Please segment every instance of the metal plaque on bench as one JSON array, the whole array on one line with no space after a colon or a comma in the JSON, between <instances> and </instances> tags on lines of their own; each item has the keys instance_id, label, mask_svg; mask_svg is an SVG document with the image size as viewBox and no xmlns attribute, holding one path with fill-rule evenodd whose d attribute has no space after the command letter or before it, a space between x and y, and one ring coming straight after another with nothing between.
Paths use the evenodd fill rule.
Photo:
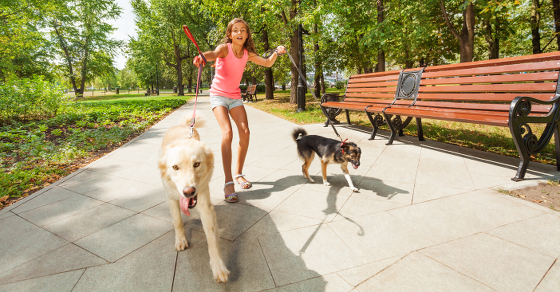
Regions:
<instances>
[{"instance_id":1,"label":"metal plaque on bench","mask_svg":"<svg viewBox=\"0 0 560 292\"><path fill-rule=\"evenodd\" d=\"M414 99L415 103L418 95L422 72L423 72L424 68L416 71L409 71L405 72L404 70L400 72L396 91L395 100L402 99Z\"/></svg>"}]
</instances>

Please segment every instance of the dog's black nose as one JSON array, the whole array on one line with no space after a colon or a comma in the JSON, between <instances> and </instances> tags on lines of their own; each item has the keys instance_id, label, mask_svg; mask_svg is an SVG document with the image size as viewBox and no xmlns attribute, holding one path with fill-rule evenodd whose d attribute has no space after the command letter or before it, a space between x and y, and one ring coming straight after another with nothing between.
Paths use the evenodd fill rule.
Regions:
<instances>
[{"instance_id":1,"label":"dog's black nose","mask_svg":"<svg viewBox=\"0 0 560 292\"><path fill-rule=\"evenodd\" d=\"M194 187L190 187L190 188L185 187L183 190L183 194L187 197L190 197L196 194L196 189Z\"/></svg>"}]
</instances>

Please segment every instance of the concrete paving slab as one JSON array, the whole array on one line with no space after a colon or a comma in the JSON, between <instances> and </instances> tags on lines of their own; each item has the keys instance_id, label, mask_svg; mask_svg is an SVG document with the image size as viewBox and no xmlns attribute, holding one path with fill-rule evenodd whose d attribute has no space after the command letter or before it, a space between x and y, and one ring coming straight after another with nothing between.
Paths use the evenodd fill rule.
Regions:
<instances>
[{"instance_id":1,"label":"concrete paving slab","mask_svg":"<svg viewBox=\"0 0 560 292\"><path fill-rule=\"evenodd\" d=\"M155 291L170 291L172 286L174 270L174 265L176 261L176 254L171 253L162 254L157 257L151 257L124 259L116 263L100 266L88 268L78 282L72 291Z\"/></svg>"},{"instance_id":2,"label":"concrete paving slab","mask_svg":"<svg viewBox=\"0 0 560 292\"><path fill-rule=\"evenodd\" d=\"M125 194L117 199L109 201L111 204L137 212L141 212L162 203L163 202L167 201L165 189L161 186L155 186L146 184L142 184L137 183L133 185L135 186L125 190Z\"/></svg>"},{"instance_id":3,"label":"concrete paving slab","mask_svg":"<svg viewBox=\"0 0 560 292\"><path fill-rule=\"evenodd\" d=\"M416 204L432 200L440 199L441 198L455 195L467 192L471 191L460 188L451 188L434 186L430 184L426 185L422 184L415 184L413 197L412 204Z\"/></svg>"},{"instance_id":4,"label":"concrete paving slab","mask_svg":"<svg viewBox=\"0 0 560 292\"><path fill-rule=\"evenodd\" d=\"M371 200L376 200L393 202L401 204L411 204L413 198L414 184L401 182L389 181L385 181L375 178L366 177L356 186L361 190L357 193L352 193L353 197L361 198Z\"/></svg>"},{"instance_id":5,"label":"concrete paving slab","mask_svg":"<svg viewBox=\"0 0 560 292\"><path fill-rule=\"evenodd\" d=\"M274 282L261 249L258 243L255 239L251 240L238 240L231 242L224 240L220 240L220 246L224 262L230 272L230 276L227 283L218 284L213 278L211 269L209 263L209 257L206 237L203 232L194 230L187 236L190 245L188 249L178 253L173 291L260 291L275 287Z\"/></svg>"},{"instance_id":6,"label":"concrete paving slab","mask_svg":"<svg viewBox=\"0 0 560 292\"><path fill-rule=\"evenodd\" d=\"M521 221L510 224L488 231L489 234L520 245L549 256L556 258L560 256L560 245L558 244L560 241L560 217L552 214L544 214L540 216Z\"/></svg>"},{"instance_id":7,"label":"concrete paving slab","mask_svg":"<svg viewBox=\"0 0 560 292\"><path fill-rule=\"evenodd\" d=\"M523 205L517 204L502 197L488 193L488 191L476 191L474 192L457 195L393 210L387 211L408 226L427 237L433 242L440 243L493 229L500 226L541 215L541 212Z\"/></svg>"},{"instance_id":8,"label":"concrete paving slab","mask_svg":"<svg viewBox=\"0 0 560 292\"><path fill-rule=\"evenodd\" d=\"M366 174L365 177L375 178L382 181L386 181L406 183L412 184L416 181L417 172L419 161L417 158L391 157L382 155L374 164Z\"/></svg>"},{"instance_id":9,"label":"concrete paving slab","mask_svg":"<svg viewBox=\"0 0 560 292\"><path fill-rule=\"evenodd\" d=\"M359 285L394 264L406 255L397 256L378 261L349 269L342 271L336 273L351 285L355 287Z\"/></svg>"},{"instance_id":10,"label":"concrete paving slab","mask_svg":"<svg viewBox=\"0 0 560 292\"><path fill-rule=\"evenodd\" d=\"M71 242L75 241L98 231L136 214L137 213L106 203L76 214L50 224L44 226L43 228Z\"/></svg>"},{"instance_id":11,"label":"concrete paving slab","mask_svg":"<svg viewBox=\"0 0 560 292\"><path fill-rule=\"evenodd\" d=\"M173 228L169 223L158 219L141 214L138 214L103 229L97 232L80 239L74 243L89 251L94 254L103 258L110 262L114 262L142 246L156 238L166 233Z\"/></svg>"},{"instance_id":12,"label":"concrete paving slab","mask_svg":"<svg viewBox=\"0 0 560 292\"><path fill-rule=\"evenodd\" d=\"M256 182L251 189L237 191L239 198L239 203L247 204L264 210L272 210L279 205L294 193L300 189L299 185L288 187L284 186L258 182Z\"/></svg>"},{"instance_id":13,"label":"concrete paving slab","mask_svg":"<svg viewBox=\"0 0 560 292\"><path fill-rule=\"evenodd\" d=\"M90 209L103 204L103 202L98 200L93 199L86 196L75 193L71 193L67 199L59 201L23 212L17 214L20 216L39 226L44 226Z\"/></svg>"},{"instance_id":14,"label":"concrete paving slab","mask_svg":"<svg viewBox=\"0 0 560 292\"><path fill-rule=\"evenodd\" d=\"M408 204L396 202L385 200L378 200L364 199L356 196L352 196L347 200L342 208L334 220L342 220L345 218L350 218L359 217L372 214L379 212L407 206Z\"/></svg>"},{"instance_id":15,"label":"concrete paving slab","mask_svg":"<svg viewBox=\"0 0 560 292\"><path fill-rule=\"evenodd\" d=\"M0 285L0 292L24 292L33 291L56 292L61 292L72 291L75 286L77 282L83 274L85 270L79 270L39 278L8 284Z\"/></svg>"},{"instance_id":16,"label":"concrete paving slab","mask_svg":"<svg viewBox=\"0 0 560 292\"><path fill-rule=\"evenodd\" d=\"M339 276L335 274L330 274L299 282L276 288L265 291L270 292L288 292L311 291L339 292L351 291L354 287L350 285Z\"/></svg>"},{"instance_id":17,"label":"concrete paving slab","mask_svg":"<svg viewBox=\"0 0 560 292\"><path fill-rule=\"evenodd\" d=\"M75 193L62 188L54 187L45 192L40 194L41 195L33 194L26 198L27 200L23 202L20 201L13 205L14 207L11 211L18 214L34 209L38 208L61 201L69 198L74 197Z\"/></svg>"},{"instance_id":18,"label":"concrete paving slab","mask_svg":"<svg viewBox=\"0 0 560 292\"><path fill-rule=\"evenodd\" d=\"M414 230L385 211L369 215L353 218L350 220L339 220L328 224L334 231L365 263L369 263L396 256L433 245L434 243L420 233Z\"/></svg>"},{"instance_id":19,"label":"concrete paving slab","mask_svg":"<svg viewBox=\"0 0 560 292\"><path fill-rule=\"evenodd\" d=\"M294 283L304 280L358 266L363 264L362 259L351 251L348 247L335 233L330 227L323 225L308 227L285 232L276 233L258 238L264 253L275 283L278 286Z\"/></svg>"},{"instance_id":20,"label":"concrete paving slab","mask_svg":"<svg viewBox=\"0 0 560 292\"><path fill-rule=\"evenodd\" d=\"M349 198L340 193L339 190L331 186L331 188L328 194L312 191L296 192L279 205L275 210L290 214L299 215L324 221L325 222L331 222Z\"/></svg>"},{"instance_id":21,"label":"concrete paving slab","mask_svg":"<svg viewBox=\"0 0 560 292\"><path fill-rule=\"evenodd\" d=\"M424 249L419 252L459 272L483 283L499 291L533 291L555 259L553 258L487 234L481 233Z\"/></svg>"},{"instance_id":22,"label":"concrete paving slab","mask_svg":"<svg viewBox=\"0 0 560 292\"><path fill-rule=\"evenodd\" d=\"M558 257L552 267L548 270L546 274L537 287L534 291L537 292L555 291L559 291L560 289L560 262Z\"/></svg>"},{"instance_id":23,"label":"concrete paving slab","mask_svg":"<svg viewBox=\"0 0 560 292\"><path fill-rule=\"evenodd\" d=\"M317 226L323 222L320 220L306 217L282 212L274 210L261 219L256 223L241 236L244 238L254 238L271 234L278 232L288 231L311 226Z\"/></svg>"},{"instance_id":24,"label":"concrete paving slab","mask_svg":"<svg viewBox=\"0 0 560 292\"><path fill-rule=\"evenodd\" d=\"M3 254L0 258L0 275L16 267L68 244L69 242L45 230L34 225L18 216L12 216L1 220L0 229L0 254Z\"/></svg>"},{"instance_id":25,"label":"concrete paving slab","mask_svg":"<svg viewBox=\"0 0 560 292\"><path fill-rule=\"evenodd\" d=\"M420 184L430 184L434 186L453 188L458 188L474 190L475 187L469 171L464 163L452 163L429 159L424 159L419 162L416 182ZM445 178L446 179L433 179L436 178Z\"/></svg>"},{"instance_id":26,"label":"concrete paving slab","mask_svg":"<svg viewBox=\"0 0 560 292\"><path fill-rule=\"evenodd\" d=\"M108 262L96 256L73 244L68 244L19 266L16 268L4 273L0 277L0 284L18 282L24 280L30 279L72 271L79 270L89 267L107 264Z\"/></svg>"},{"instance_id":27,"label":"concrete paving slab","mask_svg":"<svg viewBox=\"0 0 560 292\"><path fill-rule=\"evenodd\" d=\"M424 291L428 292L435 291L495 291L495 290L444 265L416 252L413 252L386 269L359 285L356 290L365 292L366 291Z\"/></svg>"}]
</instances>

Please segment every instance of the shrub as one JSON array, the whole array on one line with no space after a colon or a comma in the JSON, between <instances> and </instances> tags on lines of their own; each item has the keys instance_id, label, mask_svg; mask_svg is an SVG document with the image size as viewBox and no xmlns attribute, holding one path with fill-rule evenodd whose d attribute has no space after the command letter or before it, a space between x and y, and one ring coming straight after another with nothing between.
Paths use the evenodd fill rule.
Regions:
<instances>
[{"instance_id":1,"label":"shrub","mask_svg":"<svg viewBox=\"0 0 560 292\"><path fill-rule=\"evenodd\" d=\"M264 85L257 85L257 89L256 87L257 92L265 92L266 88L265 90L266 86Z\"/></svg>"},{"instance_id":2,"label":"shrub","mask_svg":"<svg viewBox=\"0 0 560 292\"><path fill-rule=\"evenodd\" d=\"M239 87L243 93L247 88L247 85L240 85Z\"/></svg>"},{"instance_id":3,"label":"shrub","mask_svg":"<svg viewBox=\"0 0 560 292\"><path fill-rule=\"evenodd\" d=\"M344 88L345 84L345 82L343 81L336 81L335 86L337 89L341 89Z\"/></svg>"},{"instance_id":4,"label":"shrub","mask_svg":"<svg viewBox=\"0 0 560 292\"><path fill-rule=\"evenodd\" d=\"M0 124L5 124L17 120L30 120L56 116L59 108L65 100L63 94L63 88L59 85L54 84L47 81L42 77L35 76L32 78L26 78L11 80L4 83L0 83Z\"/></svg>"}]
</instances>

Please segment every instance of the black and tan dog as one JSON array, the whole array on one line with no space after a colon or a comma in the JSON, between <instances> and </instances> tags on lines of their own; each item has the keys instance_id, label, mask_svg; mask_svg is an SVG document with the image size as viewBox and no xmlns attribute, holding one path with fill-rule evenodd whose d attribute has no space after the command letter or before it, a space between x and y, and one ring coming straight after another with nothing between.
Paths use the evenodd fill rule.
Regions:
<instances>
[{"instance_id":1,"label":"black and tan dog","mask_svg":"<svg viewBox=\"0 0 560 292\"><path fill-rule=\"evenodd\" d=\"M342 142L332 139L315 135L308 135L306 131L302 128L297 128L293 130L292 136L297 145L298 156L304 161L302 168L303 176L311 182L315 182L307 172L316 153L321 159L323 185L329 186L330 184L327 180L327 173L326 169L328 164L340 164L341 168L350 187L355 193L359 190L352 183L347 166L349 161L356 170L360 164L361 149L354 142Z\"/></svg>"}]
</instances>

